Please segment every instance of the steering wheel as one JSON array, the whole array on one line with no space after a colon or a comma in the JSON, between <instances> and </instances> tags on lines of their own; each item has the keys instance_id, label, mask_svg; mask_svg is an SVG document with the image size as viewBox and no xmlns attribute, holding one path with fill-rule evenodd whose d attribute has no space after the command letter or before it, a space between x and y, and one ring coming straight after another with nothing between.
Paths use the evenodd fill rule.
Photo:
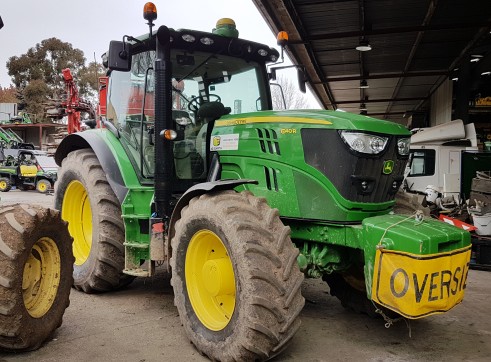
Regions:
<instances>
[{"instance_id":1,"label":"steering wheel","mask_svg":"<svg viewBox=\"0 0 491 362\"><path fill-rule=\"evenodd\" d=\"M212 102L221 102L221 97L215 94L210 94L207 96L199 96L192 98L190 102L188 104L188 109L196 113L199 108L199 103L204 102L207 98L210 99L206 102L211 102L211 98L215 98L216 99Z\"/></svg>"}]
</instances>

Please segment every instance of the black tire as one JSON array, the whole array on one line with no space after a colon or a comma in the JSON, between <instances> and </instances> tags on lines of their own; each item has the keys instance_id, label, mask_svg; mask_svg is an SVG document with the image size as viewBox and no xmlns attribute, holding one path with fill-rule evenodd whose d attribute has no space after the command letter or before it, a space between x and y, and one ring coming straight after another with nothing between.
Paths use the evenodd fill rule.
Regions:
<instances>
[{"instance_id":1,"label":"black tire","mask_svg":"<svg viewBox=\"0 0 491 362\"><path fill-rule=\"evenodd\" d=\"M61 210L63 219L69 222L69 230L74 240L74 252L76 259L74 267L74 287L87 293L102 292L118 289L130 283L135 278L122 273L125 265L123 244L125 240L124 225L121 215L121 206L109 184L97 157L92 149L81 149L69 153L62 163L55 186L55 208ZM87 200L90 208L91 217L87 226L93 228L90 236L86 236L82 231L78 230L76 225L80 223ZM69 185L80 185L80 200L72 197L78 193L66 192ZM88 251L79 248L87 243L88 237L91 237L91 244Z\"/></svg>"},{"instance_id":2,"label":"black tire","mask_svg":"<svg viewBox=\"0 0 491 362\"><path fill-rule=\"evenodd\" d=\"M41 193L45 194L45 193L49 192L52 187L50 182L48 180L44 179L41 179L36 182L36 190Z\"/></svg>"},{"instance_id":3,"label":"black tire","mask_svg":"<svg viewBox=\"0 0 491 362\"><path fill-rule=\"evenodd\" d=\"M62 221L58 211L30 205L14 205L0 207L0 350L25 351L37 349L61 324L64 313L69 304L69 298L72 282L73 257L72 252L72 240L68 232L66 222Z\"/></svg>"},{"instance_id":4,"label":"black tire","mask_svg":"<svg viewBox=\"0 0 491 362\"><path fill-rule=\"evenodd\" d=\"M330 294L340 300L341 304L344 308L348 309L360 314L365 314L373 318L378 318L382 315L376 311L378 310L382 311L387 316L391 318L396 318L400 316L392 311L371 301L367 296L362 268L353 268L343 275L338 273L334 273L323 276L323 280L329 285L330 290Z\"/></svg>"},{"instance_id":5,"label":"black tire","mask_svg":"<svg viewBox=\"0 0 491 362\"><path fill-rule=\"evenodd\" d=\"M0 178L0 192L6 192L10 191L11 187L12 187L11 184L10 179L5 177L1 177L3 178Z\"/></svg>"},{"instance_id":6,"label":"black tire","mask_svg":"<svg viewBox=\"0 0 491 362\"><path fill-rule=\"evenodd\" d=\"M299 314L304 305L304 299L301 294L301 286L304 276L300 271L296 260L298 253L290 238L290 228L283 225L277 209L271 209L264 199L255 197L249 192L224 191L194 198L182 211L180 220L176 224L175 235L172 239L172 255L171 259L172 277L176 305L183 325L188 336L197 349L212 360L227 361L231 360L238 361L266 360L280 353L288 344L300 325ZM194 244L201 232L207 233L212 232L224 246L234 280L233 307L231 314L226 316L225 321L218 329L212 330L203 323L192 304L186 276L190 275L191 295L196 287L205 287L206 281L200 284L192 279L195 274L185 273L187 253L194 250L192 245L205 245L200 241ZM221 308L222 304L217 302L221 295L216 297L214 306ZM188 263L197 260L190 256ZM223 276L221 268L218 275Z\"/></svg>"}]
</instances>

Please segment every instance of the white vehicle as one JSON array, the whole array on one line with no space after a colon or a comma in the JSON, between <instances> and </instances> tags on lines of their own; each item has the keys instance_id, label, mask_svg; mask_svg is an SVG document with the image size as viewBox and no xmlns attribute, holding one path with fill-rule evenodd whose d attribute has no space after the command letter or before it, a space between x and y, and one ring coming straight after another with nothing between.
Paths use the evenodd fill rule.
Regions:
<instances>
[{"instance_id":1,"label":"white vehicle","mask_svg":"<svg viewBox=\"0 0 491 362\"><path fill-rule=\"evenodd\" d=\"M477 140L474 124L465 125L461 119L430 128L419 129L416 133L412 135L410 148L412 156L412 160L410 172L406 179L406 189L411 192L426 193L427 185L434 185L446 196L454 196L458 201L466 190L462 190L463 177L475 177L475 171L470 170L471 175L464 176L465 171L462 167L464 153L471 155L478 153Z\"/></svg>"}]
</instances>

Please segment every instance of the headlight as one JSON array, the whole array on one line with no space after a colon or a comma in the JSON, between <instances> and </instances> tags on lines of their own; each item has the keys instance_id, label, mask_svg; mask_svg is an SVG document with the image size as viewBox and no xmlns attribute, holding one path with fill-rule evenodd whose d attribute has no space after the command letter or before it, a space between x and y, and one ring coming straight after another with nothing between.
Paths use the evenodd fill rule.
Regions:
<instances>
[{"instance_id":1,"label":"headlight","mask_svg":"<svg viewBox=\"0 0 491 362\"><path fill-rule=\"evenodd\" d=\"M194 36L190 34L183 34L182 37L183 40L187 42L191 42L189 43L195 42L195 40L196 40Z\"/></svg>"},{"instance_id":2,"label":"headlight","mask_svg":"<svg viewBox=\"0 0 491 362\"><path fill-rule=\"evenodd\" d=\"M268 55L268 52L267 51L263 49L259 49L258 52L259 55L264 56L264 57Z\"/></svg>"},{"instance_id":3,"label":"headlight","mask_svg":"<svg viewBox=\"0 0 491 362\"><path fill-rule=\"evenodd\" d=\"M397 143L398 153L401 155L408 155L410 150L410 138L402 138L397 141Z\"/></svg>"},{"instance_id":4,"label":"headlight","mask_svg":"<svg viewBox=\"0 0 491 362\"><path fill-rule=\"evenodd\" d=\"M353 150L361 153L372 154L377 154L381 153L384 149L388 141L388 137L384 137L363 133L358 133L342 131L341 130L340 134L342 138L349 146Z\"/></svg>"},{"instance_id":5,"label":"headlight","mask_svg":"<svg viewBox=\"0 0 491 362\"><path fill-rule=\"evenodd\" d=\"M214 42L214 40L208 37L204 37L200 39L200 42L205 45L212 45Z\"/></svg>"}]
</instances>

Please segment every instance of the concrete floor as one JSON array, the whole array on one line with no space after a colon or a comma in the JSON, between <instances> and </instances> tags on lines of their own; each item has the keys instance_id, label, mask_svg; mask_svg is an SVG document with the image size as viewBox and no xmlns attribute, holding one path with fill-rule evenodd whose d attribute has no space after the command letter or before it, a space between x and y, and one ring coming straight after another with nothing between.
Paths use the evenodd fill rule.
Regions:
<instances>
[{"instance_id":1,"label":"concrete floor","mask_svg":"<svg viewBox=\"0 0 491 362\"><path fill-rule=\"evenodd\" d=\"M464 302L445 314L406 323L402 321L386 329L382 320L374 319L344 310L335 298L328 295L328 287L320 280L306 280L302 289L307 303L300 317L303 323L290 346L274 361L491 361L491 272L471 270L469 274ZM168 276L162 269L158 275L149 279L138 279L124 290L100 295L87 295L72 289L70 306L66 311L63 324L55 333L54 338L37 351L23 354L0 354L0 362L11 361L136 361L206 361L188 341L181 326L176 309L173 305L173 295ZM2 204L27 200L49 206L53 197L31 192L13 191L1 194Z\"/></svg>"}]
</instances>

